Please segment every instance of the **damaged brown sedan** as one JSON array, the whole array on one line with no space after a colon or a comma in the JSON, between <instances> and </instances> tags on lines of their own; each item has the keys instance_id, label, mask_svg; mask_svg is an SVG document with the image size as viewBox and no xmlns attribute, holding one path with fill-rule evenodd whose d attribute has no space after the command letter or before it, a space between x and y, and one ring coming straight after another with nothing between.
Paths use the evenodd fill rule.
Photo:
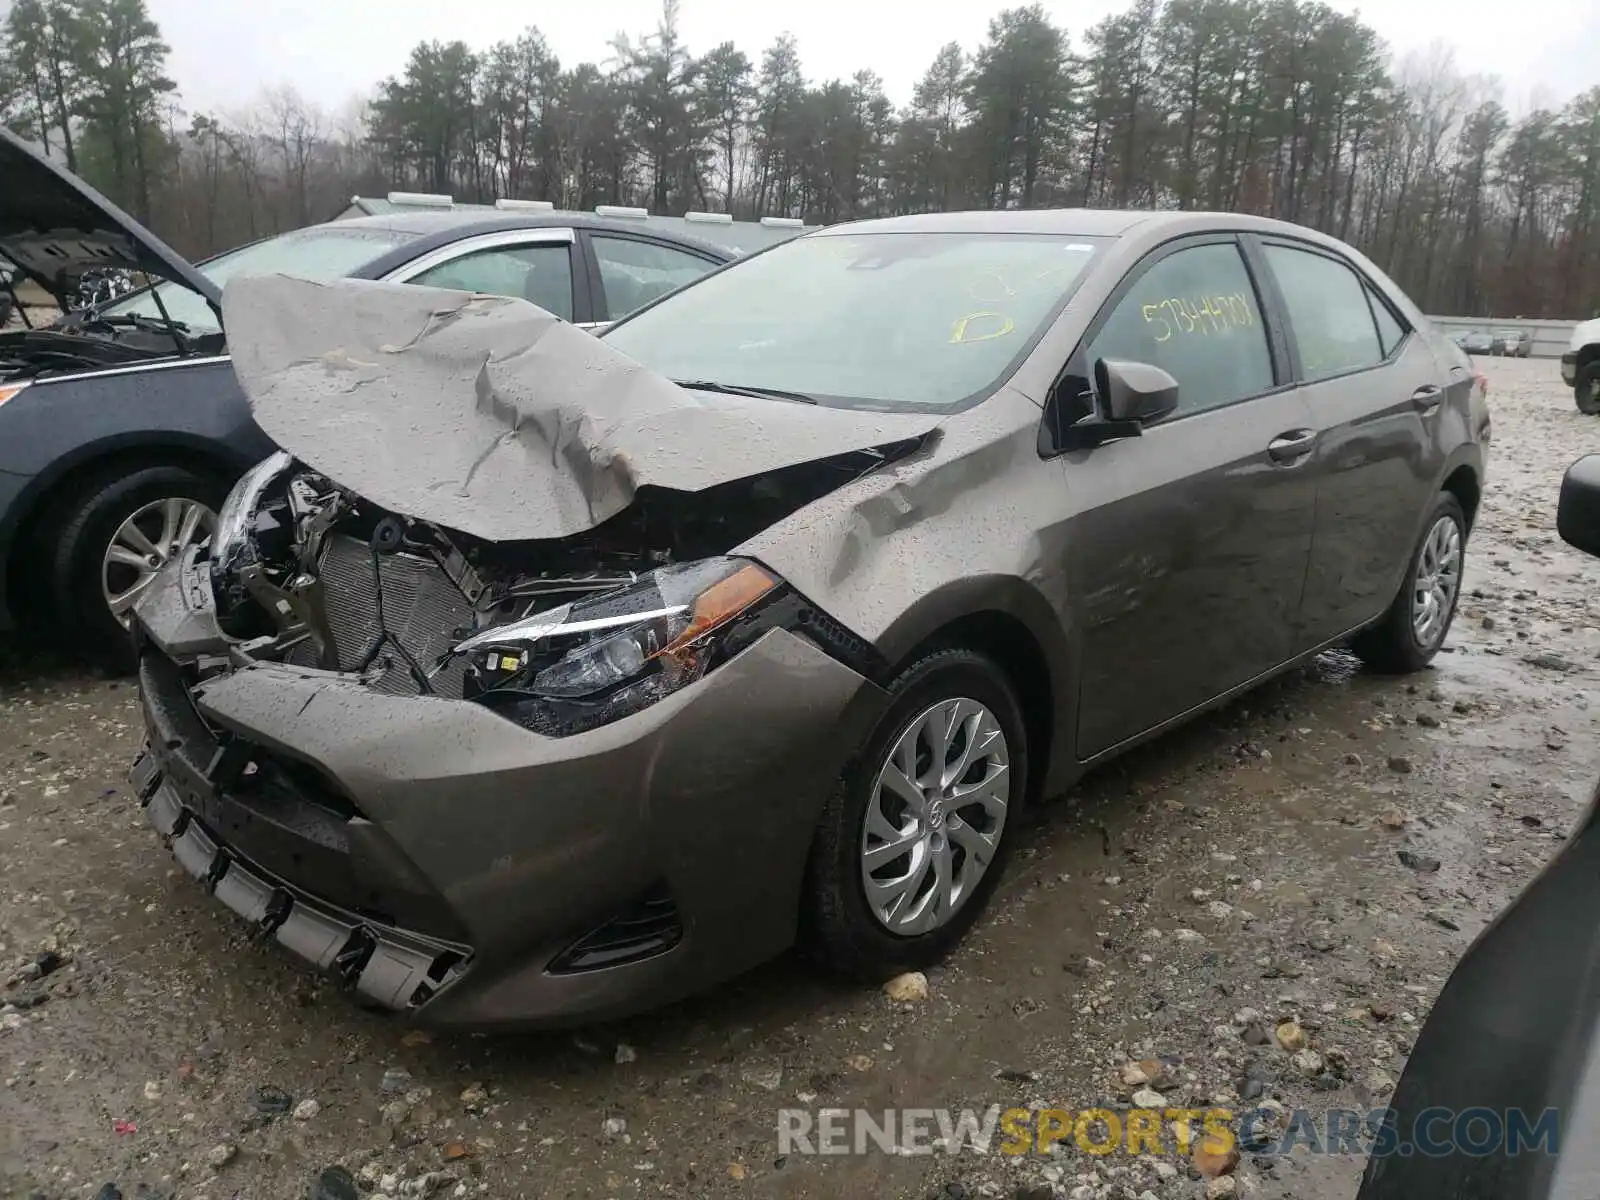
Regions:
<instances>
[{"instance_id":1,"label":"damaged brown sedan","mask_svg":"<svg viewBox=\"0 0 1600 1200\"><path fill-rule=\"evenodd\" d=\"M1023 806L1102 760L1340 640L1381 670L1421 670L1443 644L1460 593L1463 552L1482 486L1489 423L1481 379L1386 277L1347 246L1290 225L1237 216L1062 211L904 217L825 229L734 264L637 313L597 340L525 302L387 284L237 279L223 298L238 372L259 423L283 448L234 489L211 542L170 565L136 610L148 745L133 774L152 821L190 872L247 921L381 1003L443 1025L548 1023L623 1014L707 987L802 940L833 966L867 976L930 962L952 947L997 885Z\"/></svg>"}]
</instances>

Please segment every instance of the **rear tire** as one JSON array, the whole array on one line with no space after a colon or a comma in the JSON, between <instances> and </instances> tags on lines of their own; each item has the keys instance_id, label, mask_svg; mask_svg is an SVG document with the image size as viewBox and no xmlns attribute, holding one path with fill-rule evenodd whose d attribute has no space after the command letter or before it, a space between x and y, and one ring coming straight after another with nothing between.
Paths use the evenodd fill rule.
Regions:
<instances>
[{"instance_id":1,"label":"rear tire","mask_svg":"<svg viewBox=\"0 0 1600 1200\"><path fill-rule=\"evenodd\" d=\"M802 923L802 944L815 958L841 974L873 982L934 963L951 950L982 911L1008 860L1027 789L1029 763L1025 727L1016 693L1004 672L987 657L964 649L934 651L910 665L890 687L892 702L847 766L826 806L813 843ZM914 788L882 783L899 762ZM899 881L915 875L917 882L905 888L903 904L885 900ZM919 901L939 890L940 879L955 882L939 902L924 907ZM942 792L937 783L954 761L965 768ZM940 729L959 731L943 741L949 753L940 759ZM901 804L907 789L922 797L918 804ZM868 878L878 879L873 900L868 897ZM918 912L930 914L920 929ZM892 856L893 845L908 848Z\"/></svg>"},{"instance_id":2,"label":"rear tire","mask_svg":"<svg viewBox=\"0 0 1600 1200\"><path fill-rule=\"evenodd\" d=\"M174 505L173 511L187 515L190 506L200 506L200 525L187 540L191 543L208 533L230 485L224 478L172 464L151 464L120 467L86 481L77 500L64 510L48 544L50 585L58 625L76 656L123 673L135 666L131 637L108 605L107 591L122 583L123 564L116 564L108 575L108 556L115 538L136 513L151 542L158 541L168 502ZM158 548L161 559L172 557L170 542Z\"/></svg>"},{"instance_id":3,"label":"rear tire","mask_svg":"<svg viewBox=\"0 0 1600 1200\"><path fill-rule=\"evenodd\" d=\"M1580 366L1574 386L1575 399L1578 410L1585 415L1600 415L1600 359L1596 359Z\"/></svg>"},{"instance_id":4,"label":"rear tire","mask_svg":"<svg viewBox=\"0 0 1600 1200\"><path fill-rule=\"evenodd\" d=\"M1461 595L1467 527L1464 510L1454 495L1445 491L1438 496L1411 559L1400 590L1382 619L1353 637L1350 648L1374 671L1390 674L1410 674L1426 668L1442 646L1452 623ZM1435 614L1432 621L1424 621L1429 611ZM1432 596L1432 609L1424 597Z\"/></svg>"}]
</instances>

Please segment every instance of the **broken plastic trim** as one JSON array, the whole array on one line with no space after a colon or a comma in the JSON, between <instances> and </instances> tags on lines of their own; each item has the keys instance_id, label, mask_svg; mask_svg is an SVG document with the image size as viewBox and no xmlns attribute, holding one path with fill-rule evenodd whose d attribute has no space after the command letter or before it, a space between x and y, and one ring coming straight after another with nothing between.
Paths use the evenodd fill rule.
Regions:
<instances>
[{"instance_id":1,"label":"broken plastic trim","mask_svg":"<svg viewBox=\"0 0 1600 1200\"><path fill-rule=\"evenodd\" d=\"M177 782L168 775L154 749L147 747L130 770L130 780L143 801L147 818L187 872L207 890L255 928L259 937L273 940L323 970L329 970L364 997L390 1009L402 1011L419 1007L470 965L470 950L410 931L379 926L363 918L334 909L265 876L211 834L184 803Z\"/></svg>"}]
</instances>

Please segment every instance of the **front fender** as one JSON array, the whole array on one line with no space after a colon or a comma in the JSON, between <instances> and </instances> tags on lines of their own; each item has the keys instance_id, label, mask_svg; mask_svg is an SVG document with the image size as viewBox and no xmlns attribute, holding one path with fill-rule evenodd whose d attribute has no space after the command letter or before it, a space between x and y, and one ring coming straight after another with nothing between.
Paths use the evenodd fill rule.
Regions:
<instances>
[{"instance_id":1,"label":"front fender","mask_svg":"<svg viewBox=\"0 0 1600 1200\"><path fill-rule=\"evenodd\" d=\"M140 369L112 371L34 383L0 406L0 474L27 480L0 513L0 555L6 554L39 501L61 480L86 464L115 455L147 450L202 456L239 472L276 449L255 424L226 359L209 359L191 364L155 365Z\"/></svg>"}]
</instances>

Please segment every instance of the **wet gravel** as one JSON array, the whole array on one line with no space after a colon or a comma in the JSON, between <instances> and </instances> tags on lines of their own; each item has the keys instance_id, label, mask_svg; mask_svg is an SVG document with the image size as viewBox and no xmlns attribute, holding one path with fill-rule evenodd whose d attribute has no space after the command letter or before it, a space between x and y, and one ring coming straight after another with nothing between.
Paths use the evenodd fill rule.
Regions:
<instances>
[{"instance_id":1,"label":"wet gravel","mask_svg":"<svg viewBox=\"0 0 1600 1200\"><path fill-rule=\"evenodd\" d=\"M1447 651L1428 674L1403 681L1366 676L1337 654L1111 766L1033 815L1005 885L974 935L905 1002L830 981L787 959L667 1013L574 1035L428 1037L371 1012L279 950L249 942L238 920L202 894L154 839L123 779L138 737L132 686L91 676L11 643L0 653L0 1197L192 1197L410 1196L577 1197L1202 1197L1207 1187L1186 1162L1062 1156L776 1157L777 1108L1128 1103L1130 1060L1162 1057L1166 1102L1362 1107L1384 1102L1435 993L1474 934L1553 854L1600 773L1592 704L1600 695L1600 570L1555 537L1554 504L1561 472L1575 456L1600 449L1600 420L1579 416L1550 361L1485 360L1496 427L1491 476L1468 558L1467 593ZM1351 1196L1361 1159L1297 1154L1276 1162L1245 1156L1233 1188L1261 1199Z\"/></svg>"}]
</instances>

